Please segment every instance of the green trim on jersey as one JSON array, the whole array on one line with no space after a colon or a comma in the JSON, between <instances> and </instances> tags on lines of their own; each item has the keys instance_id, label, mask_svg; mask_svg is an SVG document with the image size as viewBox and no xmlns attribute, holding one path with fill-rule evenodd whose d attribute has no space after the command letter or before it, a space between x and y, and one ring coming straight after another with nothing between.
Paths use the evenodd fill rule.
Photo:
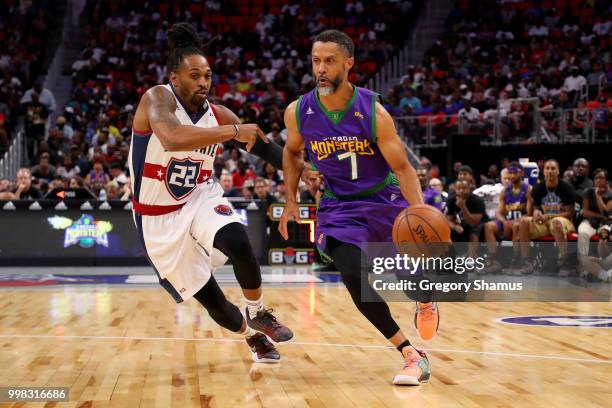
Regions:
<instances>
[{"instance_id":1,"label":"green trim on jersey","mask_svg":"<svg viewBox=\"0 0 612 408\"><path fill-rule=\"evenodd\" d=\"M372 108L371 112L372 116L372 140L373 144L376 144L376 138L377 140L376 133L376 101L379 94L377 94L377 93L373 95L372 102Z\"/></svg>"},{"instance_id":2,"label":"green trim on jersey","mask_svg":"<svg viewBox=\"0 0 612 408\"><path fill-rule=\"evenodd\" d=\"M389 185L395 185L399 186L399 182L393 172L389 172L385 179L379 183L367 189L355 194L349 195L344 195L340 196L336 195L332 192L326 189L324 192L322 197L325 198L335 199L341 201L348 201L357 199L361 198L365 198L373 195L384 188Z\"/></svg>"},{"instance_id":3,"label":"green trim on jersey","mask_svg":"<svg viewBox=\"0 0 612 408\"><path fill-rule=\"evenodd\" d=\"M357 96L357 87L353 85L354 89L354 92L345 109L341 111L330 112L324 107L319 98L318 92L319 91L315 90L315 99L319 107L330 120L334 125L338 125L342 120L350 108L352 107Z\"/></svg>"},{"instance_id":4,"label":"green trim on jersey","mask_svg":"<svg viewBox=\"0 0 612 408\"><path fill-rule=\"evenodd\" d=\"M299 96L299 97L296 104L295 110L296 122L298 130L298 131L301 135L302 132L301 129L300 116L299 111L301 103L302 97L303 96Z\"/></svg>"}]
</instances>

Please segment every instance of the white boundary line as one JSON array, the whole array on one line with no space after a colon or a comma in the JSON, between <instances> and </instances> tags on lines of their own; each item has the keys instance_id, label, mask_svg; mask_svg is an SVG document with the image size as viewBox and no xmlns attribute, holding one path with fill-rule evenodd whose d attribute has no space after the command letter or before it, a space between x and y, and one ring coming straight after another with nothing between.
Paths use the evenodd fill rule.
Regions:
<instances>
[{"instance_id":1,"label":"white boundary line","mask_svg":"<svg viewBox=\"0 0 612 408\"><path fill-rule=\"evenodd\" d=\"M541 324L542 325L535 324L521 323L507 322L502 320L505 319L511 318L532 317L552 317L548 315L529 315L527 316L512 316L497 318L494 319L495 322L506 325L516 325L529 327L533 327L540 328L538 327L551 328L566 328L589 329L612 329L612 326L577 326L549 325ZM586 315L583 316L579 315L572 315L572 317L586 317ZM560 315L555 315L556 318ZM604 316L606 317L610 317L610 316ZM603 316L599 316L600 317L605 317Z\"/></svg>"},{"instance_id":2,"label":"white boundary line","mask_svg":"<svg viewBox=\"0 0 612 408\"><path fill-rule=\"evenodd\" d=\"M129 340L152 341L187 341L221 343L241 343L245 340L238 339L187 338L177 337L147 337L125 336L86 336L70 335L66 336L44 335L22 335L0 334L0 338L11 339L18 339L22 338L39 339L74 340ZM459 353L503 357L513 357L566 361L603 364L612 364L612 360L602 360L560 356L511 353L488 351L428 348L423 350L431 352ZM393 346L375 345L351 344L336 343L306 342L292 341L285 344L288 345L319 346L330 347L362 348L379 349L393 349Z\"/></svg>"}]
</instances>

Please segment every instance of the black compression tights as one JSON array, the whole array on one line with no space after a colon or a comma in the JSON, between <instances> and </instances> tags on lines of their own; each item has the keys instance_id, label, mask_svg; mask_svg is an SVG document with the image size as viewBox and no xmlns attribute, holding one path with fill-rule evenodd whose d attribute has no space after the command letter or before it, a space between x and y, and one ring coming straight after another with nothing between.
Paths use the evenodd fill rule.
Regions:
<instances>
[{"instance_id":1,"label":"black compression tights","mask_svg":"<svg viewBox=\"0 0 612 408\"><path fill-rule=\"evenodd\" d=\"M235 274L239 284L242 289L258 289L261 285L261 274L258 262L254 254L245 229L242 224L235 222L226 225L219 230L215 236L213 246L222 252L231 260Z\"/></svg>"},{"instance_id":2,"label":"black compression tights","mask_svg":"<svg viewBox=\"0 0 612 408\"><path fill-rule=\"evenodd\" d=\"M239 332L243 324L244 319L238 307L228 301L212 275L208 282L194 296L206 309L215 322L221 326L233 332Z\"/></svg>"},{"instance_id":3,"label":"black compression tights","mask_svg":"<svg viewBox=\"0 0 612 408\"><path fill-rule=\"evenodd\" d=\"M343 243L328 236L328 243L331 255L337 268L340 272L344 283L350 294L353 301L359 310L386 338L390 338L399 331L399 327L391 315L389 307L379 295L367 283L367 277L366 272L361 272L361 267L362 251L356 246L351 244ZM365 279L363 287L363 290L370 292L362 295L362 279ZM362 298L368 299L368 302L363 301Z\"/></svg>"}]
</instances>

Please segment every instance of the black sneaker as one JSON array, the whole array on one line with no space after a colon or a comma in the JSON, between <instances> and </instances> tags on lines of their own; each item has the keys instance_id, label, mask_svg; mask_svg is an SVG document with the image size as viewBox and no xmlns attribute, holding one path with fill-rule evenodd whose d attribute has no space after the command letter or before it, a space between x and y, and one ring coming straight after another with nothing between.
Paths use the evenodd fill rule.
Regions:
<instances>
[{"instance_id":1,"label":"black sneaker","mask_svg":"<svg viewBox=\"0 0 612 408\"><path fill-rule=\"evenodd\" d=\"M293 332L287 327L278 321L272 313L273 309L266 309L258 312L255 318L251 319L249 312L247 307L246 316L248 326L255 330L263 333L270 337L275 343L287 342L293 338Z\"/></svg>"},{"instance_id":2,"label":"black sneaker","mask_svg":"<svg viewBox=\"0 0 612 408\"><path fill-rule=\"evenodd\" d=\"M261 363L280 363L280 355L278 351L273 344L269 341L265 335L261 333L258 333L246 339L246 341L250 348L252 353L252 358L254 362Z\"/></svg>"}]
</instances>

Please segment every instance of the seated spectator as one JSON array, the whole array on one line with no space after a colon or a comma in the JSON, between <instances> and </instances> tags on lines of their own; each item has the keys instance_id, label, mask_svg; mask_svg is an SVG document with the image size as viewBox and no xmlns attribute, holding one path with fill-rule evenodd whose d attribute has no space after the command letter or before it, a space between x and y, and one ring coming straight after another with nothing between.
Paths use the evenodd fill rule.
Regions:
<instances>
[{"instance_id":1,"label":"seated spectator","mask_svg":"<svg viewBox=\"0 0 612 408\"><path fill-rule=\"evenodd\" d=\"M265 209L276 200L274 197L269 191L270 187L270 182L266 179L261 177L257 177L254 184L254 192L255 194L253 198L261 200L264 202Z\"/></svg>"},{"instance_id":2,"label":"seated spectator","mask_svg":"<svg viewBox=\"0 0 612 408\"><path fill-rule=\"evenodd\" d=\"M118 183L120 187L123 187L127 182L128 184L129 179L126 175L120 162L116 161L110 165L110 176L112 180L117 182Z\"/></svg>"},{"instance_id":3,"label":"seated spectator","mask_svg":"<svg viewBox=\"0 0 612 408\"><path fill-rule=\"evenodd\" d=\"M474 175L472 168L468 165L460 165L457 176L457 181L466 181L470 187L470 191L474 190L476 186Z\"/></svg>"},{"instance_id":4,"label":"seated spectator","mask_svg":"<svg viewBox=\"0 0 612 408\"><path fill-rule=\"evenodd\" d=\"M8 199L17 200L34 200L41 199L43 195L41 191L37 187L32 186L32 175L30 170L26 168L22 168L17 172L15 186L12 196Z\"/></svg>"},{"instance_id":5,"label":"seated spectator","mask_svg":"<svg viewBox=\"0 0 612 408\"><path fill-rule=\"evenodd\" d=\"M609 219L612 214L612 191L609 186L608 181L608 172L603 169L596 169L593 174L594 178L594 186L586 190L584 194L582 206L583 220L578 227L578 254L580 260L589 255L589 243L591 238L596 232L602 223Z\"/></svg>"},{"instance_id":6,"label":"seated spectator","mask_svg":"<svg viewBox=\"0 0 612 408\"><path fill-rule=\"evenodd\" d=\"M77 175L70 177L69 184L69 188L74 188L72 189L81 188L86 188L85 183L83 178Z\"/></svg>"},{"instance_id":7,"label":"seated spectator","mask_svg":"<svg viewBox=\"0 0 612 408\"><path fill-rule=\"evenodd\" d=\"M241 188L242 197L247 200L253 200L254 196L254 184L252 180L250 179L246 179Z\"/></svg>"},{"instance_id":8,"label":"seated spectator","mask_svg":"<svg viewBox=\"0 0 612 408\"><path fill-rule=\"evenodd\" d=\"M527 215L527 198L530 187L528 183L523 182L524 173L522 167L519 162L511 162L508 168L502 170L502 178L501 189L498 194L498 203L493 220L486 223L484 229L485 238L490 256L486 261L487 272L499 272L501 269L501 264L495 258L497 251L497 239L511 239L517 242L519 237L518 228L520 218ZM518 258L518 245L515 245L515 258Z\"/></svg>"},{"instance_id":9,"label":"seated spectator","mask_svg":"<svg viewBox=\"0 0 612 408\"><path fill-rule=\"evenodd\" d=\"M57 170L54 166L49 163L50 157L49 153L45 152L41 154L39 164L32 167L31 172L32 177L43 181L49 184L57 175Z\"/></svg>"},{"instance_id":10,"label":"seated spectator","mask_svg":"<svg viewBox=\"0 0 612 408\"><path fill-rule=\"evenodd\" d=\"M498 183L500 179L497 165L493 164L491 164L488 169L486 175L481 175L480 178L480 184L482 185L487 184L491 184L492 185Z\"/></svg>"},{"instance_id":11,"label":"seated spectator","mask_svg":"<svg viewBox=\"0 0 612 408\"><path fill-rule=\"evenodd\" d=\"M255 181L256 177L255 173L248 167L248 163L242 159L238 161L237 168L233 173L233 184L236 188L240 189L243 185L246 180L249 179L253 182Z\"/></svg>"},{"instance_id":12,"label":"seated spectator","mask_svg":"<svg viewBox=\"0 0 612 408\"><path fill-rule=\"evenodd\" d=\"M574 177L571 184L574 190L575 197L575 201L578 205L582 205L583 199L586 192L593 187L593 181L588 177L589 171L589 162L584 158L579 158L574 161L573 166Z\"/></svg>"},{"instance_id":13,"label":"seated spectator","mask_svg":"<svg viewBox=\"0 0 612 408\"><path fill-rule=\"evenodd\" d=\"M85 180L86 185L91 188L95 195L97 196L102 188L110 181L110 177L108 175L105 171L102 162L98 160L96 160L93 165L93 169L87 176Z\"/></svg>"},{"instance_id":14,"label":"seated spectator","mask_svg":"<svg viewBox=\"0 0 612 408\"><path fill-rule=\"evenodd\" d=\"M219 182L222 187L224 191L223 197L241 197L240 193L237 189L233 188L233 180L232 176L228 173L222 173L220 177Z\"/></svg>"},{"instance_id":15,"label":"seated spectator","mask_svg":"<svg viewBox=\"0 0 612 408\"><path fill-rule=\"evenodd\" d=\"M270 182L270 192L274 192L276 185L281 179L279 172L270 162L266 162L263 167L262 176Z\"/></svg>"},{"instance_id":16,"label":"seated spectator","mask_svg":"<svg viewBox=\"0 0 612 408\"><path fill-rule=\"evenodd\" d=\"M0 179L0 201L6 200L10 200L11 199L13 195L11 191L10 181L7 179Z\"/></svg>"},{"instance_id":17,"label":"seated spectator","mask_svg":"<svg viewBox=\"0 0 612 408\"><path fill-rule=\"evenodd\" d=\"M304 191L300 192L300 198L299 202L304 203L314 203L318 205L322 196L322 181L321 177L317 174L310 173L308 177L308 181L305 187L306 187Z\"/></svg>"},{"instance_id":18,"label":"seated spectator","mask_svg":"<svg viewBox=\"0 0 612 408\"><path fill-rule=\"evenodd\" d=\"M572 220L574 213L574 190L572 186L559 178L559 165L556 160L550 159L544 164L544 182L534 185L528 196L528 216L521 218L519 228L519 237L521 256L521 263L518 268L514 269L514 273L521 274L532 272L534 268L534 262L528 259L530 246L529 241L548 235L552 235L559 249L558 267L560 276L567 276L569 272L567 240L567 234L575 230Z\"/></svg>"},{"instance_id":19,"label":"seated spectator","mask_svg":"<svg viewBox=\"0 0 612 408\"><path fill-rule=\"evenodd\" d=\"M436 190L431 188L429 185L430 178L428 169L425 167L419 167L417 170L417 176L419 180L421 186L424 202L426 204L433 206L439 210L442 211L444 207L442 197L440 193Z\"/></svg>"},{"instance_id":20,"label":"seated spectator","mask_svg":"<svg viewBox=\"0 0 612 408\"><path fill-rule=\"evenodd\" d=\"M57 174L65 179L69 179L75 176L80 175L81 171L78 165L73 162L72 156L64 156L63 161L63 165L57 168Z\"/></svg>"},{"instance_id":21,"label":"seated spectator","mask_svg":"<svg viewBox=\"0 0 612 408\"><path fill-rule=\"evenodd\" d=\"M118 200L120 197L120 187L118 182L114 180L113 180L109 182L108 182L105 187L106 193L106 199L109 200Z\"/></svg>"},{"instance_id":22,"label":"seated spectator","mask_svg":"<svg viewBox=\"0 0 612 408\"><path fill-rule=\"evenodd\" d=\"M432 178L429 183L429 187L437 191L441 194L442 200L442 209L443 213L446 209L446 203L448 196L448 192L444 191L444 187L440 179L438 178Z\"/></svg>"},{"instance_id":23,"label":"seated spectator","mask_svg":"<svg viewBox=\"0 0 612 408\"><path fill-rule=\"evenodd\" d=\"M56 126L59 131L63 133L63 139L69 142L73 140L72 139L74 135L74 130L71 125L71 124L67 122L66 118L63 116L59 116L56 120Z\"/></svg>"},{"instance_id":24,"label":"seated spectator","mask_svg":"<svg viewBox=\"0 0 612 408\"><path fill-rule=\"evenodd\" d=\"M575 178L575 174L573 168L569 168L564 171L562 179L564 181L573 186Z\"/></svg>"},{"instance_id":25,"label":"seated spectator","mask_svg":"<svg viewBox=\"0 0 612 408\"><path fill-rule=\"evenodd\" d=\"M485 209L484 201L470 191L470 183L466 180L458 180L455 186L456 192L449 194L447 202L447 216L451 229L451 238L453 242L469 242L468 251L468 255L472 257L476 255L477 246L481 236L484 223L488 220Z\"/></svg>"},{"instance_id":26,"label":"seated spectator","mask_svg":"<svg viewBox=\"0 0 612 408\"><path fill-rule=\"evenodd\" d=\"M238 148L234 147L230 147L227 153L223 155L226 156L226 162L225 160L227 170L231 173L234 173L238 167L238 163L241 159L242 154Z\"/></svg>"},{"instance_id":27,"label":"seated spectator","mask_svg":"<svg viewBox=\"0 0 612 408\"><path fill-rule=\"evenodd\" d=\"M47 192L53 191L51 190L55 189L63 189L67 187L67 180L60 176L57 176L49 183Z\"/></svg>"}]
</instances>

